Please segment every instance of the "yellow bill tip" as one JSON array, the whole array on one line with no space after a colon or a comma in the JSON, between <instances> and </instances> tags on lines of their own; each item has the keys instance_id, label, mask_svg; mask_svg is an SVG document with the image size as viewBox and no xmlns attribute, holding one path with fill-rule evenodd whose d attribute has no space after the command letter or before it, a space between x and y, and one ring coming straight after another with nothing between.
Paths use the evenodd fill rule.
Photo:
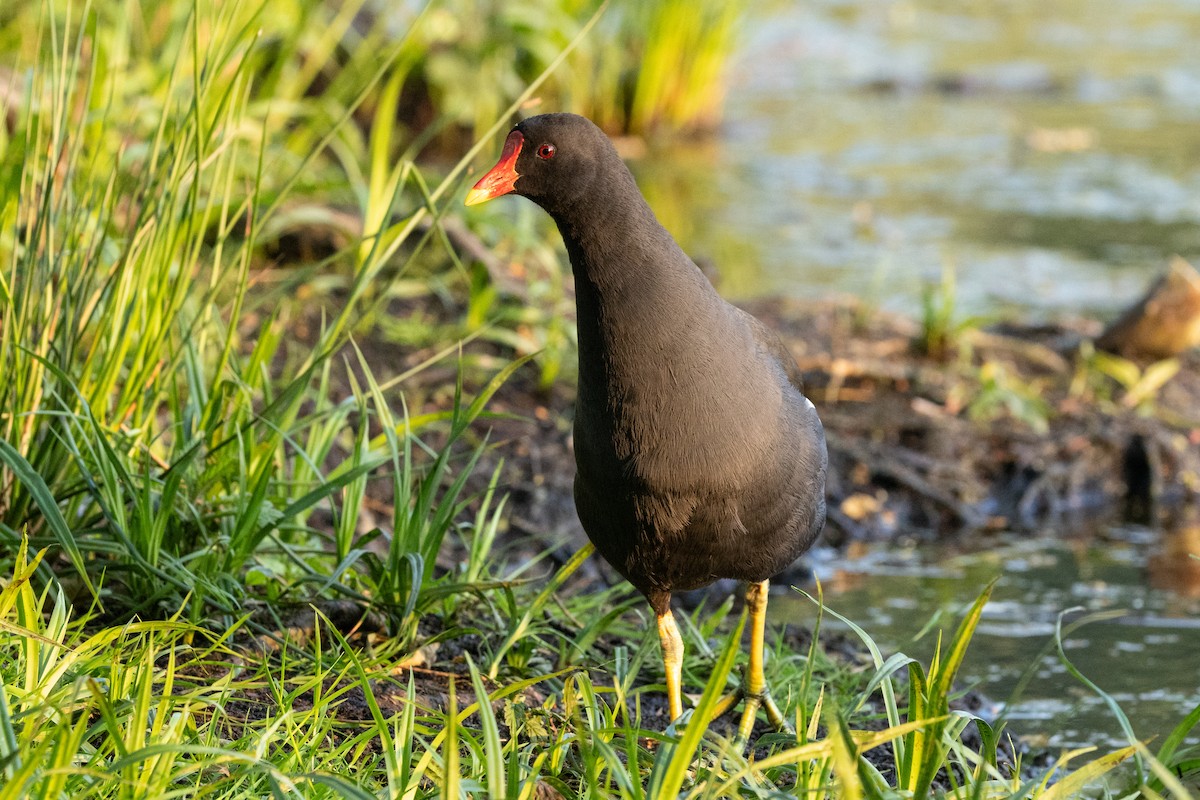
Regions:
<instances>
[{"instance_id":1,"label":"yellow bill tip","mask_svg":"<svg viewBox=\"0 0 1200 800\"><path fill-rule=\"evenodd\" d=\"M466 206L476 205L487 201L493 197L486 189L473 188L467 192L464 202Z\"/></svg>"}]
</instances>

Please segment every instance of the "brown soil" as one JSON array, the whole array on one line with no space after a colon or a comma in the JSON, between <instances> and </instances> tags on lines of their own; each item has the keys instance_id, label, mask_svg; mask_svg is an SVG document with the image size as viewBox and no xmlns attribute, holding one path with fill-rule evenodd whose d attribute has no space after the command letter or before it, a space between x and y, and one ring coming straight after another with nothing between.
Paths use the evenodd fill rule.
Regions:
<instances>
[{"instance_id":1,"label":"brown soil","mask_svg":"<svg viewBox=\"0 0 1200 800\"><path fill-rule=\"evenodd\" d=\"M1084 364L1079 348L1100 326L1085 321L1059 326L1005 326L964 332L941 360L916 352L917 326L910 320L847 302L808 304L776 300L745 305L784 337L805 374L806 391L820 410L830 446L829 522L822 540L833 547L854 540L881 541L942 538L990 530L1028 530L1050 526L1067 529L1116 515L1142 520L1196 506L1200 498L1200 353L1183 355L1180 368L1152 399L1136 407L1123 386ZM496 396L490 407L511 417L489 422L496 456L506 459L511 535L546 546L565 543L573 552L585 539L573 512L570 418L573 389L561 385L546 397L530 386L531 377L518 375Z\"/></svg>"}]
</instances>

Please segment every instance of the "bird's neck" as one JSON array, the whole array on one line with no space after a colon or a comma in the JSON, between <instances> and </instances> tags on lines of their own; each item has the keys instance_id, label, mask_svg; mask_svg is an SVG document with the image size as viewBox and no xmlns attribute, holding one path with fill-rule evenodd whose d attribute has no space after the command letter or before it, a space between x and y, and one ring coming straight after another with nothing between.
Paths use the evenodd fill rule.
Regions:
<instances>
[{"instance_id":1,"label":"bird's neck","mask_svg":"<svg viewBox=\"0 0 1200 800\"><path fill-rule=\"evenodd\" d=\"M631 174L623 167L610 176L604 185L579 194L576 201L550 211L562 234L572 266L580 302L596 303L596 311L603 313L619 304L625 310L622 316L636 320L637 314L629 311L650 302L665 313L669 306L713 291L698 269L661 225L642 196Z\"/></svg>"},{"instance_id":2,"label":"bird's neck","mask_svg":"<svg viewBox=\"0 0 1200 800\"><path fill-rule=\"evenodd\" d=\"M657 220L627 172L605 187L606 192L588 192L592 200L552 213L563 236L575 276L580 362L580 391L591 395L618 393L629 384L651 382L696 356L691 345L701 320L721 320L711 309L722 302L708 281Z\"/></svg>"}]
</instances>

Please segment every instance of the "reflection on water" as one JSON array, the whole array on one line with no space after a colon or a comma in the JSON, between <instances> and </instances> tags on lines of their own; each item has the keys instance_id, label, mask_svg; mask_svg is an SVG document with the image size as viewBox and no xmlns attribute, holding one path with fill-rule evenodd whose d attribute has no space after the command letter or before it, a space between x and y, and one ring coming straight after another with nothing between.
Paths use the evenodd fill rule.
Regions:
<instances>
[{"instance_id":1,"label":"reflection on water","mask_svg":"<svg viewBox=\"0 0 1200 800\"><path fill-rule=\"evenodd\" d=\"M1124 744L1120 727L1102 700L1070 675L1052 645L1060 614L1066 611L1064 630L1085 614L1099 614L1103 618L1072 631L1065 640L1065 654L1082 673L1114 697L1130 717L1137 736L1160 741L1200 699L1200 562L1188 557L1200 551L1200 528L1192 527L1163 535L1142 529L1118 529L1105 536L1087 539L1021 539L1011 534L975 552L946 553L945 549L867 551L852 559L834 555L818 567L828 606L864 626L886 651L901 651L928 662L935 641L932 635L913 641L934 614L943 614L938 626L949 636L963 611L992 577L1000 579L973 640L960 680L970 683L1007 708L1013 731L1056 748L1103 743ZM809 626L815 613L809 600L780 598L771 602L775 618ZM1029 668L1033 672L1019 696L1012 696Z\"/></svg>"},{"instance_id":2,"label":"reflection on water","mask_svg":"<svg viewBox=\"0 0 1200 800\"><path fill-rule=\"evenodd\" d=\"M763 6L748 23L720 138L691 148L676 141L635 166L652 204L689 251L717 263L727 295L784 294L803 296L845 291L909 311L918 309L923 285L950 263L958 272L960 300L969 311L994 311L998 304L1025 308L1113 310L1138 294L1171 254L1200 257L1200 46L1200 5L1192 0L1078 0L966 4L951 0L820 0Z\"/></svg>"},{"instance_id":3,"label":"reflection on water","mask_svg":"<svg viewBox=\"0 0 1200 800\"><path fill-rule=\"evenodd\" d=\"M1148 574L1150 585L1156 588L1174 592L1186 598L1200 599L1200 525L1193 524L1167 533L1162 543L1150 558L1148 564ZM1196 680L1200 684L1200 674ZM1196 667L1200 672L1200 663Z\"/></svg>"}]
</instances>

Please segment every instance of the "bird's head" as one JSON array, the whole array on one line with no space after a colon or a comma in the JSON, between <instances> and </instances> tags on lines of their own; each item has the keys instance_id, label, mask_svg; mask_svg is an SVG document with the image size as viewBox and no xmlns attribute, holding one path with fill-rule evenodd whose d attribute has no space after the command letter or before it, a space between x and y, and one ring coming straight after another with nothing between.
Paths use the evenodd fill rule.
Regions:
<instances>
[{"instance_id":1,"label":"bird's head","mask_svg":"<svg viewBox=\"0 0 1200 800\"><path fill-rule=\"evenodd\" d=\"M521 122L508 134L498 163L482 177L468 193L465 200L466 205L475 205L505 194L513 193L529 198L551 213L590 193L595 194L593 184L601 173L600 164L609 159L621 160L606 135L588 119L574 114L555 113L532 117Z\"/></svg>"}]
</instances>

